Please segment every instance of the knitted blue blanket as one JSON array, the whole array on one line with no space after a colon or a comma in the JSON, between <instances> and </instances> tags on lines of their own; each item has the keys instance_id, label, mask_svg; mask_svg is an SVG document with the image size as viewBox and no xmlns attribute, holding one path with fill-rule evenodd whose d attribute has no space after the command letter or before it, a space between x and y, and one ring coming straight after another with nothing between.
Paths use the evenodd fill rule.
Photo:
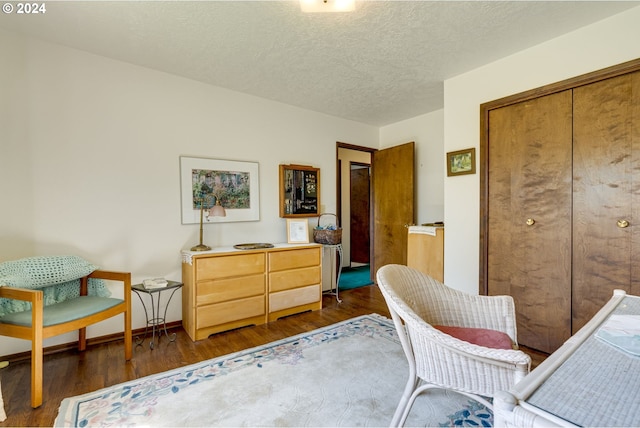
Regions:
<instances>
[{"instance_id":1,"label":"knitted blue blanket","mask_svg":"<svg viewBox=\"0 0 640 428\"><path fill-rule=\"evenodd\" d=\"M79 297L80 293L80 278L90 274L98 267L77 256L40 256L5 262L0 264L0 286L10 286L28 289L42 289L44 306ZM29 302L2 298L0 302L0 317L10 313L28 310L32 307ZM88 295L103 297L109 297L111 294L102 280L90 278L88 286Z\"/></svg>"}]
</instances>

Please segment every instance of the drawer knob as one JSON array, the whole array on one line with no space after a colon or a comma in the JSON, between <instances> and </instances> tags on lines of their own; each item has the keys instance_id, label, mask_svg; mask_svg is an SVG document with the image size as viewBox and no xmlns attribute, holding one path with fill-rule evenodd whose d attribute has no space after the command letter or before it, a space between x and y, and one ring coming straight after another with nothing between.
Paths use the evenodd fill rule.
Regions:
<instances>
[{"instance_id":1,"label":"drawer knob","mask_svg":"<svg viewBox=\"0 0 640 428\"><path fill-rule=\"evenodd\" d=\"M629 221L625 220L618 220L617 222L617 226L620 228L625 228L629 226L630 225Z\"/></svg>"}]
</instances>

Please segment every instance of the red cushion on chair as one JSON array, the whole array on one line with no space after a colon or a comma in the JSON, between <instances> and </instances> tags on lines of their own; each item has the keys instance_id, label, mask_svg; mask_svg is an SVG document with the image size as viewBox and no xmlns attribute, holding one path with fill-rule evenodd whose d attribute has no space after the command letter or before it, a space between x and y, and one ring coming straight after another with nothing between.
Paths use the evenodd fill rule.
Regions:
<instances>
[{"instance_id":1,"label":"red cushion on chair","mask_svg":"<svg viewBox=\"0 0 640 428\"><path fill-rule=\"evenodd\" d=\"M488 329L445 326L435 326L433 327L453 337L473 344L496 349L513 349L511 338L506 333Z\"/></svg>"}]
</instances>

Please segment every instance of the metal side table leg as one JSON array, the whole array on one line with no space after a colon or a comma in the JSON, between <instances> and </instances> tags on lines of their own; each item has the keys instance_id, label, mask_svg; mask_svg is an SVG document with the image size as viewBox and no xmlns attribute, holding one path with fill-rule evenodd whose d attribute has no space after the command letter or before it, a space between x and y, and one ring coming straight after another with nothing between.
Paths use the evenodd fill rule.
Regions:
<instances>
[{"instance_id":1,"label":"metal side table leg","mask_svg":"<svg viewBox=\"0 0 640 428\"><path fill-rule=\"evenodd\" d=\"M159 288L151 288L147 289L141 284L132 285L132 289L139 297L145 313L146 322L144 335L142 338L136 337L136 345L138 346L143 343L147 335L149 328L151 329L150 349L153 350L156 344L156 334L158 344L163 331L171 343L176 340L176 333L169 335L166 324L167 311L171 300L176 291L183 286L183 283L169 280L167 286ZM161 308L161 300L162 294L168 290L172 291L164 306L163 316L160 318ZM149 295L150 303L151 316L149 316L149 312L144 300L142 297L142 293Z\"/></svg>"},{"instance_id":2,"label":"metal side table leg","mask_svg":"<svg viewBox=\"0 0 640 428\"><path fill-rule=\"evenodd\" d=\"M325 244L325 247L328 247L330 251L330 261L332 268L332 273L335 267L337 270L337 278L332 278L331 287L330 289L324 292L324 294L335 295L338 303L342 303L342 301L339 297L339 282L341 274L343 258L342 245L338 244L330 245L332 244ZM337 269L336 266L336 253L338 258L338 264ZM335 281L335 293L334 290L334 279Z\"/></svg>"},{"instance_id":3,"label":"metal side table leg","mask_svg":"<svg viewBox=\"0 0 640 428\"><path fill-rule=\"evenodd\" d=\"M342 303L342 301L339 297L339 286L342 268L343 260L343 251L342 246L341 244L337 244L336 249L336 251L338 255L338 270L336 282L336 299L338 303Z\"/></svg>"},{"instance_id":4,"label":"metal side table leg","mask_svg":"<svg viewBox=\"0 0 640 428\"><path fill-rule=\"evenodd\" d=\"M165 305L164 314L162 319L163 329L166 336L169 340L171 342L175 341L177 336L175 332L170 336L168 333L166 325L166 316L169 305L172 298L175 293L178 289L179 288L175 288L172 292L167 301ZM161 335L161 332L159 332L159 335Z\"/></svg>"}]
</instances>

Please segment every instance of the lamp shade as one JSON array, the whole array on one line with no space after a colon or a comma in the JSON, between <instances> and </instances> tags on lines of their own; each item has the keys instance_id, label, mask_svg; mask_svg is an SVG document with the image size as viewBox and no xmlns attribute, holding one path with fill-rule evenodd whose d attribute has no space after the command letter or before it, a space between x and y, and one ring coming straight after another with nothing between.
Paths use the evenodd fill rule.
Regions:
<instances>
[{"instance_id":1,"label":"lamp shade","mask_svg":"<svg viewBox=\"0 0 640 428\"><path fill-rule=\"evenodd\" d=\"M209 209L209 216L216 217L226 217L226 210L220 204L219 200L217 200L215 205Z\"/></svg>"}]
</instances>

